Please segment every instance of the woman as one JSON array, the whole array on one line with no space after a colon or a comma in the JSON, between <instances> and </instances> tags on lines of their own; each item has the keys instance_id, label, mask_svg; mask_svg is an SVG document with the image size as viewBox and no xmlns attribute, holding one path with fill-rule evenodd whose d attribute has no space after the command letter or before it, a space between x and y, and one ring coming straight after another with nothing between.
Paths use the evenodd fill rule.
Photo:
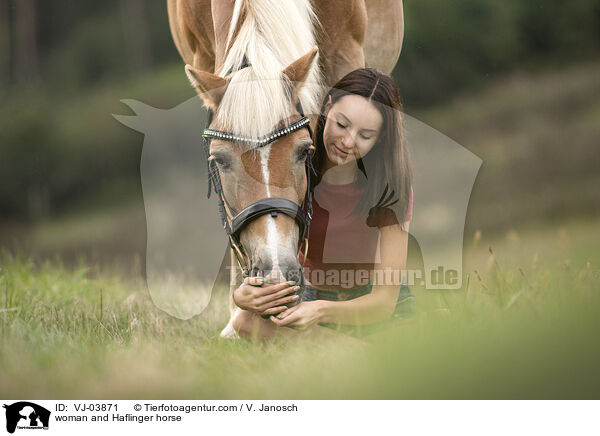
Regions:
<instances>
[{"instance_id":1,"label":"woman","mask_svg":"<svg viewBox=\"0 0 600 436\"><path fill-rule=\"evenodd\" d=\"M262 277L247 278L234 292L233 299L239 307L250 310L269 319L246 313L234 320L234 329L244 336L256 334L269 337L280 327L304 329L322 324L362 325L390 319L401 302L412 304L414 299L405 285L400 286L400 271L405 269L409 222L412 215L412 172L402 133L401 103L398 90L391 77L373 69L358 69L343 77L326 95L315 131L315 155L313 161L317 174L316 180L313 184L315 203L304 273L307 284L302 302L288 309L284 304L294 301L294 296L285 297L297 289L289 282L264 288L263 295L272 293L271 304L257 304L255 287L262 285Z\"/></svg>"}]
</instances>

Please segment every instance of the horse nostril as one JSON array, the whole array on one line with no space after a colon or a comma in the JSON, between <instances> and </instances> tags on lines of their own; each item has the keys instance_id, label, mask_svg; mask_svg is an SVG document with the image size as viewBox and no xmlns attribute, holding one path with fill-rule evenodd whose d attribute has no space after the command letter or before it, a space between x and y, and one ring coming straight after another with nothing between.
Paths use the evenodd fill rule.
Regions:
<instances>
[{"instance_id":1,"label":"horse nostril","mask_svg":"<svg viewBox=\"0 0 600 436\"><path fill-rule=\"evenodd\" d=\"M292 281L299 285L303 282L303 278L302 271L301 269L290 269L285 272L285 279L289 281Z\"/></svg>"},{"instance_id":2,"label":"horse nostril","mask_svg":"<svg viewBox=\"0 0 600 436\"><path fill-rule=\"evenodd\" d=\"M250 271L252 277L262 276L263 277L267 277L271 273L272 267L272 262L268 259L264 259L258 258L252 263L252 267Z\"/></svg>"}]
</instances>

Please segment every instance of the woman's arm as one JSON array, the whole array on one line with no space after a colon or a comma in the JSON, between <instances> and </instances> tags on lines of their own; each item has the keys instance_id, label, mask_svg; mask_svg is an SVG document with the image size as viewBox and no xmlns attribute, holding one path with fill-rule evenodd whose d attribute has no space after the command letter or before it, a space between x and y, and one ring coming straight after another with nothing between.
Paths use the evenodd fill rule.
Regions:
<instances>
[{"instance_id":1,"label":"woman's arm","mask_svg":"<svg viewBox=\"0 0 600 436\"><path fill-rule=\"evenodd\" d=\"M340 302L321 300L305 302L282 313L280 318L271 317L272 321L279 325L287 325L291 327L307 327L315 323L334 323L356 325L362 325L382 321L390 318L394 311L401 284L385 283L374 285L371 293L352 300ZM380 246L381 262L376 269L384 272L390 268L397 271L402 271L406 265L408 233L402 229L400 224L380 228ZM385 273L379 275L385 277ZM403 228L407 229L406 223Z\"/></svg>"},{"instance_id":2,"label":"woman's arm","mask_svg":"<svg viewBox=\"0 0 600 436\"><path fill-rule=\"evenodd\" d=\"M373 284L371 293L355 299L341 302L327 301L320 301L322 305L321 309L322 313L320 322L329 323L336 323L357 325L368 324L384 320L390 318L394 311L400 288L400 284L388 283ZM380 253L381 263L376 270L381 270L381 274L375 274L375 276L386 277L385 271L390 269L394 271L402 271L406 266L408 234L397 224L380 228Z\"/></svg>"}]
</instances>

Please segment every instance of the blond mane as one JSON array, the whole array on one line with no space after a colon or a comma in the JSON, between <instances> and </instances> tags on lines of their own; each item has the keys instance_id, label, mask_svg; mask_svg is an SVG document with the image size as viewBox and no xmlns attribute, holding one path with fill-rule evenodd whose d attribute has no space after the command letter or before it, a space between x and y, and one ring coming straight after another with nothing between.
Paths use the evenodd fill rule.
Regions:
<instances>
[{"instance_id":1,"label":"blond mane","mask_svg":"<svg viewBox=\"0 0 600 436\"><path fill-rule=\"evenodd\" d=\"M307 53L316 45L315 30L318 22L309 0L236 0L229 32L226 58L218 74L223 77L234 70L230 83L216 113L216 119L222 129L246 136L260 137L271 131L280 121L291 117L293 84L281 73L287 66ZM298 95L305 113L317 113L320 101L321 75L316 61ZM246 58L250 66L240 70Z\"/></svg>"}]
</instances>

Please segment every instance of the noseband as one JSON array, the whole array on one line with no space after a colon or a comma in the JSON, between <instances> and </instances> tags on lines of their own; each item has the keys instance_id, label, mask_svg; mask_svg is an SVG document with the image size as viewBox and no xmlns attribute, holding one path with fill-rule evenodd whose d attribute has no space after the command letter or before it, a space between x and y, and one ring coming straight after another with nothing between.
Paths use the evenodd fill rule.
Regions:
<instances>
[{"instance_id":1,"label":"noseband","mask_svg":"<svg viewBox=\"0 0 600 436\"><path fill-rule=\"evenodd\" d=\"M229 239L230 246L233 250L244 276L249 276L251 261L240 241L241 231L252 221L264 215L269 214L273 217L277 217L278 213L282 213L294 219L299 228L299 251L304 244L304 262L307 254L310 223L312 216L312 195L310 187L310 175L313 170L310 152L308 153L305 163L307 186L305 197L301 206L285 198L269 197L256 201L243 209L229 221L227 211L233 210L224 195L219 171L215 161L209 159L210 153L210 143L213 138L238 144L249 145L255 148L261 148L300 129L307 128L312 141L313 135L309 120L304 115L300 103L298 103L298 111L302 117L288 125L274 130L261 138L249 138L231 133L209 128L213 114L210 110L206 127L203 132L204 146L207 162L209 187L207 197L210 197L213 187L217 197L220 217L225 231Z\"/></svg>"}]
</instances>

